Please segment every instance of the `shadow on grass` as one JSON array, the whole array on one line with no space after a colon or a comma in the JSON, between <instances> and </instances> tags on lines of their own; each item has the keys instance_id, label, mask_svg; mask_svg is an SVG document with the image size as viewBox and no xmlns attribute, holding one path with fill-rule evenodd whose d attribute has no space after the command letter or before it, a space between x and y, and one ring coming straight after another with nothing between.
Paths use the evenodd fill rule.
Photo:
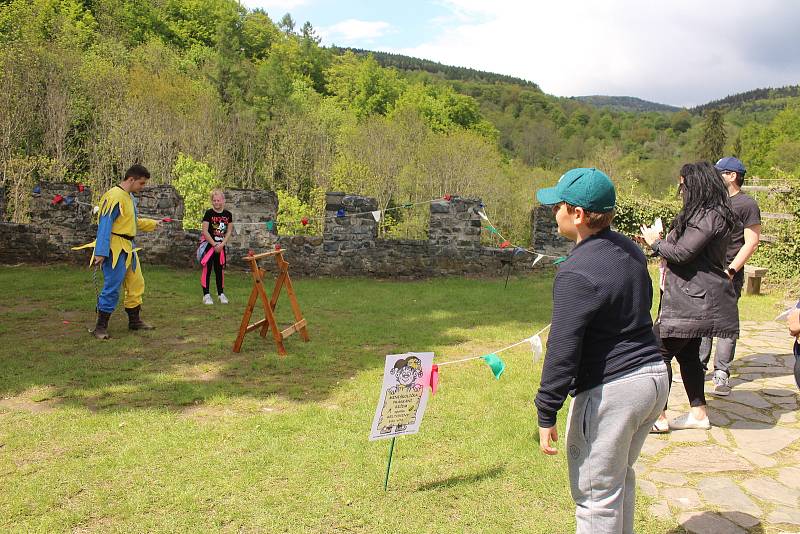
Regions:
<instances>
[{"instance_id":1,"label":"shadow on grass","mask_svg":"<svg viewBox=\"0 0 800 534\"><path fill-rule=\"evenodd\" d=\"M416 491L427 491L463 485L467 485L477 483L486 480L490 480L501 476L505 470L505 465L499 465L480 472L467 475L460 475L448 478L443 480L426 483L418 487Z\"/></svg>"},{"instance_id":2,"label":"shadow on grass","mask_svg":"<svg viewBox=\"0 0 800 534\"><path fill-rule=\"evenodd\" d=\"M141 333L127 331L125 313L119 308L110 323L111 341L97 342L87 331L94 323L94 290L87 270L67 266L0 269L0 287L14 287L24 298L0 304L0 369L0 397L26 396L33 401L82 406L92 410L122 410L134 408L180 409L206 403L230 404L231 400L250 402L252 411L277 401L312 402L329 397L335 388L364 370L382 370L385 354L434 349L439 358L492 350L528 336L550 321L552 274L512 278L504 290L504 279L439 279L411 282L353 279L298 279L293 282L303 314L307 320L311 341L304 344L297 334L284 341L289 356L279 359L271 336L262 339L255 331L246 336L241 353L231 352L251 286L249 273L230 272L225 290L231 305L202 306L197 272L144 267L147 286L142 316L158 330ZM277 316L281 328L293 321L285 293L278 302ZM257 309L250 322L262 318Z\"/></svg>"}]
</instances>

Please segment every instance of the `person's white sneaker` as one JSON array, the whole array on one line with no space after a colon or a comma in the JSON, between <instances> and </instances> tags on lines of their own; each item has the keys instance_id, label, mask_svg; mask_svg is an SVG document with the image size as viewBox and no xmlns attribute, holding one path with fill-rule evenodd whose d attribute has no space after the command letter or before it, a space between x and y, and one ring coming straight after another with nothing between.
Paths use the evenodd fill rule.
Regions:
<instances>
[{"instance_id":1,"label":"person's white sneaker","mask_svg":"<svg viewBox=\"0 0 800 534\"><path fill-rule=\"evenodd\" d=\"M208 305L213 305L213 301L212 298L210 294L205 294L203 297L203 304Z\"/></svg>"},{"instance_id":2,"label":"person's white sneaker","mask_svg":"<svg viewBox=\"0 0 800 534\"><path fill-rule=\"evenodd\" d=\"M701 420L696 419L691 412L688 413L673 419L668 423L671 430L693 429L700 429L707 430L711 428L710 422L707 416Z\"/></svg>"},{"instance_id":3,"label":"person's white sneaker","mask_svg":"<svg viewBox=\"0 0 800 534\"><path fill-rule=\"evenodd\" d=\"M218 296L219 300L221 304L228 304L229 302L228 298L226 297L224 293L220 293Z\"/></svg>"}]
</instances>

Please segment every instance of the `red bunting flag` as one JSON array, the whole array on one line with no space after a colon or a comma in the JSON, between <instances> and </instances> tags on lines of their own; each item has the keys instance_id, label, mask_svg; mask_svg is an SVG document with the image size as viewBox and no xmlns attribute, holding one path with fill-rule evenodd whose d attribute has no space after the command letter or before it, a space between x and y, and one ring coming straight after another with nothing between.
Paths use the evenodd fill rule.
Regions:
<instances>
[{"instance_id":1,"label":"red bunting flag","mask_svg":"<svg viewBox=\"0 0 800 534\"><path fill-rule=\"evenodd\" d=\"M281 246L279 244L275 244L275 249L276 251L280 251L281 250Z\"/></svg>"},{"instance_id":2,"label":"red bunting flag","mask_svg":"<svg viewBox=\"0 0 800 534\"><path fill-rule=\"evenodd\" d=\"M301 223L303 226L307 226L309 222L309 221L308 217L304 217L301 219Z\"/></svg>"},{"instance_id":3,"label":"red bunting flag","mask_svg":"<svg viewBox=\"0 0 800 534\"><path fill-rule=\"evenodd\" d=\"M56 194L53 198L51 202L51 205L56 205L64 200L64 197L61 195L60 194Z\"/></svg>"},{"instance_id":4,"label":"red bunting flag","mask_svg":"<svg viewBox=\"0 0 800 534\"><path fill-rule=\"evenodd\" d=\"M504 249L510 246L512 244L508 241L504 241L499 245L500 247L500 248Z\"/></svg>"},{"instance_id":5,"label":"red bunting flag","mask_svg":"<svg viewBox=\"0 0 800 534\"><path fill-rule=\"evenodd\" d=\"M452 199L452 195L448 194L444 196L444 198L446 201L450 201Z\"/></svg>"},{"instance_id":6,"label":"red bunting flag","mask_svg":"<svg viewBox=\"0 0 800 534\"><path fill-rule=\"evenodd\" d=\"M248 251L247 255L251 257L254 256L254 251L252 249L248 249Z\"/></svg>"},{"instance_id":7,"label":"red bunting flag","mask_svg":"<svg viewBox=\"0 0 800 534\"><path fill-rule=\"evenodd\" d=\"M167 223L173 222L173 219L169 217L164 217L166 218L162 218L161 221Z\"/></svg>"},{"instance_id":8,"label":"red bunting flag","mask_svg":"<svg viewBox=\"0 0 800 534\"><path fill-rule=\"evenodd\" d=\"M77 186L77 188L79 192L83 192L85 188L84 184L78 183Z\"/></svg>"},{"instance_id":9,"label":"red bunting flag","mask_svg":"<svg viewBox=\"0 0 800 534\"><path fill-rule=\"evenodd\" d=\"M432 366L430 377L430 381L431 395L435 395L438 387L439 379L439 372L438 365L434 364Z\"/></svg>"}]
</instances>

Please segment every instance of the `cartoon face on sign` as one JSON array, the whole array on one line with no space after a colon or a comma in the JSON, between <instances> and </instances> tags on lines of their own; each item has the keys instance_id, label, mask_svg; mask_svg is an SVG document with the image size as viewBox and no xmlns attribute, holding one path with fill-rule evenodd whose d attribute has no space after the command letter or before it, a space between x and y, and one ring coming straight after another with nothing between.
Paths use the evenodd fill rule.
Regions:
<instances>
[{"instance_id":1,"label":"cartoon face on sign","mask_svg":"<svg viewBox=\"0 0 800 534\"><path fill-rule=\"evenodd\" d=\"M401 359L396 362L394 367L391 372L396 377L398 384L409 388L414 382L423 375L422 367L420 359L412 356L407 359Z\"/></svg>"}]
</instances>

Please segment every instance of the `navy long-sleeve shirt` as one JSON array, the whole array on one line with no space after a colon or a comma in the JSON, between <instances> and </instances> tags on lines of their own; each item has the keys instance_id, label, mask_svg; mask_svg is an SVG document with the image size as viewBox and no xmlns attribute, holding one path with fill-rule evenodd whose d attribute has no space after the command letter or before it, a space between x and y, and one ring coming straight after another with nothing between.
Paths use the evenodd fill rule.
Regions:
<instances>
[{"instance_id":1,"label":"navy long-sleeve shirt","mask_svg":"<svg viewBox=\"0 0 800 534\"><path fill-rule=\"evenodd\" d=\"M555 425L557 412L562 406L568 394L576 394L624 375L648 363L661 361L650 314L653 291L644 253L628 238L609 229L604 229L578 243L565 261L560 264L553 286L553 313L540 387L535 399L540 427L548 428Z\"/></svg>"}]
</instances>

